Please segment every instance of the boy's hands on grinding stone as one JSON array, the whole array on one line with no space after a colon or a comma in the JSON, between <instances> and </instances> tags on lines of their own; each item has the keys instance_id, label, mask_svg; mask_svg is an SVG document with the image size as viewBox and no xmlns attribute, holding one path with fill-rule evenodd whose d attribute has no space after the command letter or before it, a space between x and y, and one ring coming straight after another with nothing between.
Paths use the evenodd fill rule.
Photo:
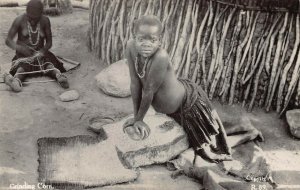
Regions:
<instances>
[{"instance_id":1,"label":"boy's hands on grinding stone","mask_svg":"<svg viewBox=\"0 0 300 190\"><path fill-rule=\"evenodd\" d=\"M141 141L142 140L146 139L149 135L150 134L150 130L149 126L144 122L142 121L138 121L134 123L133 127L134 127L136 132L140 137Z\"/></svg>"},{"instance_id":2,"label":"boy's hands on grinding stone","mask_svg":"<svg viewBox=\"0 0 300 190\"><path fill-rule=\"evenodd\" d=\"M123 125L123 132L124 130L124 133L126 128L134 125L135 121L135 119L133 118L128 118Z\"/></svg>"},{"instance_id":3,"label":"boy's hands on grinding stone","mask_svg":"<svg viewBox=\"0 0 300 190\"><path fill-rule=\"evenodd\" d=\"M142 121L135 121L135 119L133 118L128 118L123 125L123 131L127 133L131 139L136 140L142 140L146 139L149 135L150 133L150 129L148 125Z\"/></svg>"}]
</instances>

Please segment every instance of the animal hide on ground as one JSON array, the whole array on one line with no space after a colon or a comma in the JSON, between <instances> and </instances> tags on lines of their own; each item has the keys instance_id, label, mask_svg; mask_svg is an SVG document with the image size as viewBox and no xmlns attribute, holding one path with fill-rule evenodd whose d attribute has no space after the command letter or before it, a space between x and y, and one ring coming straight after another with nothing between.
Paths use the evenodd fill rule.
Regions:
<instances>
[{"instance_id":1,"label":"animal hide on ground","mask_svg":"<svg viewBox=\"0 0 300 190\"><path fill-rule=\"evenodd\" d=\"M253 189L257 188L266 189L272 189L273 182L269 165L262 149L255 143L251 140L263 140L262 134L253 126L248 118L242 116L242 118L229 121L224 121L225 129L228 135L228 142L231 147L233 147L233 161L227 161L217 164L208 162L198 156L195 158L195 154L193 150L189 149L184 152L176 159L169 162L169 167L174 168L177 170L173 175L175 176L182 173L192 177L203 181L203 185L205 189L214 190L222 190L226 189L230 190Z\"/></svg>"}]
</instances>

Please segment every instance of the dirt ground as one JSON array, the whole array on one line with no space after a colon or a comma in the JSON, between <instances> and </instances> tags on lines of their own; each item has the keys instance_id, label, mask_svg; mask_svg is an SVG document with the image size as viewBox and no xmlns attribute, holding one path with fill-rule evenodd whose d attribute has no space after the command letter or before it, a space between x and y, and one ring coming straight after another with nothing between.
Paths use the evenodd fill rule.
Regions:
<instances>
[{"instance_id":1,"label":"dirt ground","mask_svg":"<svg viewBox=\"0 0 300 190\"><path fill-rule=\"evenodd\" d=\"M86 44L86 38L88 26L88 10L75 9L73 14L50 18L52 26L53 38L53 46L51 51L58 55L75 60L81 63L80 68L67 73L70 83L70 89L76 89L80 94L80 99L72 102L60 102L58 97L64 90L55 83L38 83L26 85L21 93L13 93L4 84L0 84L0 188L8 189L9 184L37 184L38 175L37 170L38 165L37 144L37 139L43 137L62 137L87 134L94 135L87 130L89 118L100 115L108 115L114 117L122 117L132 112L131 98L116 98L105 95L95 85L94 76L102 70L104 66L92 53L88 52ZM263 132L266 141L260 144L270 161L275 181L279 183L279 189L300 189L300 141L294 138L289 134L287 125L284 120L279 119L276 113L266 113L262 110L255 110L251 113L247 113L241 106L228 106L213 102L222 118L232 116L248 115L256 127ZM124 184L104 188L108 189L201 189L200 183L183 175L174 180L170 176L171 172L163 166L150 166L142 169L141 175L138 180L130 184ZM24 7L16 8L0 8L0 64L2 71L7 71L10 66L10 62L15 52L9 49L4 42L8 30L15 17L25 11Z\"/></svg>"}]
</instances>

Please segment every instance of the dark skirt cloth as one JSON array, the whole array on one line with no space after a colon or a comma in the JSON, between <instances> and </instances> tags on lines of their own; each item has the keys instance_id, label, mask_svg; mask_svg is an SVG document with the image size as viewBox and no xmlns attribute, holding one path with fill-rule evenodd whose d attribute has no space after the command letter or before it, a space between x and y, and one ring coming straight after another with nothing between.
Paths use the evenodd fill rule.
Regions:
<instances>
[{"instance_id":1,"label":"dark skirt cloth","mask_svg":"<svg viewBox=\"0 0 300 190\"><path fill-rule=\"evenodd\" d=\"M200 148L203 143L211 144L212 139L211 138L212 135L218 135L219 124L216 119L212 115L212 106L205 92L198 86L194 83L188 80L182 79L178 80L184 85L185 91L185 97L180 109L173 113L167 115L172 117L175 121L182 125L186 132L191 146L196 149L196 148Z\"/></svg>"},{"instance_id":2,"label":"dark skirt cloth","mask_svg":"<svg viewBox=\"0 0 300 190\"><path fill-rule=\"evenodd\" d=\"M30 64L23 62L21 62L17 65L16 66L13 62L11 69L10 70L10 74L14 76L18 68L21 67L25 70L23 71L26 72L38 71L42 69L45 70L48 65L52 65L59 70L61 71L59 72L66 72L65 68L63 67L63 63L58 60L54 54L48 51L42 59L41 57L40 63L43 65L40 67L38 62L36 58L31 64ZM12 60L13 61L14 61L20 58L22 58L26 57L19 54L16 54ZM44 64L45 63L47 64Z\"/></svg>"}]
</instances>

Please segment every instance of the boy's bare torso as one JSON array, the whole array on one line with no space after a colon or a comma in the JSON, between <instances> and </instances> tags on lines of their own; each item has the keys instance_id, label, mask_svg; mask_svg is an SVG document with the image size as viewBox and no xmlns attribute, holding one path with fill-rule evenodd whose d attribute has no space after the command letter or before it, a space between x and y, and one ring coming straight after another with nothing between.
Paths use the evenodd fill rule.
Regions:
<instances>
[{"instance_id":1,"label":"boy's bare torso","mask_svg":"<svg viewBox=\"0 0 300 190\"><path fill-rule=\"evenodd\" d=\"M175 74L173 69L170 64L170 61L166 61L158 63L161 60L169 60L168 54L163 49L159 48L154 55L152 55L146 68L145 76L142 78L138 78L141 82L143 89L150 77L156 77L154 76L149 76L149 71L151 67L155 67L158 64L166 64L167 68L166 72L164 73L157 72L156 75L162 75L163 80L161 84L158 88L154 93L153 100L151 104L155 110L162 113L169 114L173 113L177 111L181 105L185 94L185 90L182 84L178 80ZM137 56L139 55L135 47L133 39L128 42L129 51L134 61ZM145 58L142 57L142 62L145 62ZM129 62L129 64L136 64L133 62ZM168 59L160 59L163 57ZM137 63L140 64L142 63Z\"/></svg>"}]
</instances>

